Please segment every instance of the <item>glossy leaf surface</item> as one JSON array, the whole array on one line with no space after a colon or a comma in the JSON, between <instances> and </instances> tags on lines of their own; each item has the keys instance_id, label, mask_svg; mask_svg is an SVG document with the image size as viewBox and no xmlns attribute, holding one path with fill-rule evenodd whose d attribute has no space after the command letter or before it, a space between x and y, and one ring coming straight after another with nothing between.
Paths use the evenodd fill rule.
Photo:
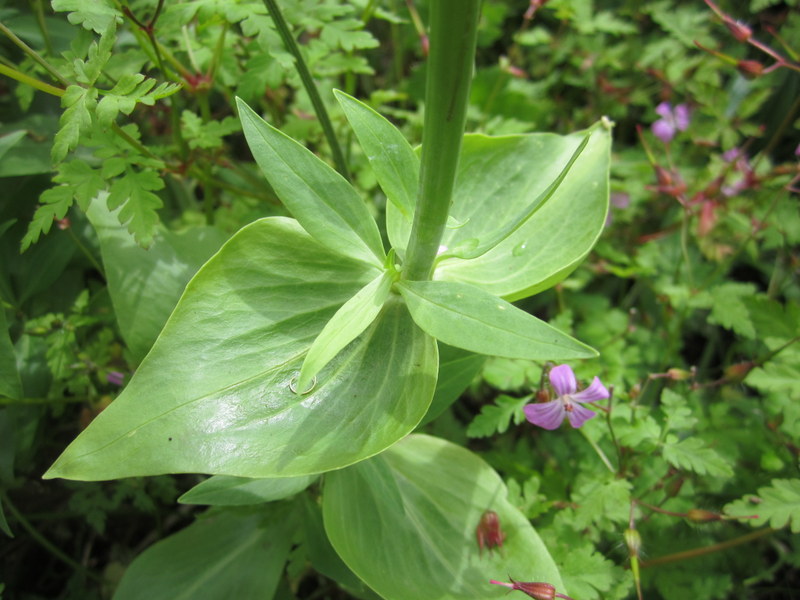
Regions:
<instances>
[{"instance_id":1,"label":"glossy leaf surface","mask_svg":"<svg viewBox=\"0 0 800 600\"><path fill-rule=\"evenodd\" d=\"M196 227L179 233L163 230L158 231L151 246L146 250L137 244L125 226L121 225L116 211L110 212L103 201L94 200L86 213L98 235L108 287L121 333L135 360L141 360L152 346L181 295L186 284L197 271L224 243L225 235L213 227Z\"/></svg>"},{"instance_id":2,"label":"glossy leaf surface","mask_svg":"<svg viewBox=\"0 0 800 600\"><path fill-rule=\"evenodd\" d=\"M372 109L344 92L334 91L336 96L387 198L398 210L403 221L410 227L412 222L419 177L419 158L401 132L387 120ZM402 250L403 246L399 248L395 246L395 250Z\"/></svg>"},{"instance_id":3,"label":"glossy leaf surface","mask_svg":"<svg viewBox=\"0 0 800 600\"><path fill-rule=\"evenodd\" d=\"M421 423L420 427L435 419L463 393L482 368L486 360L486 356L470 352L439 342L439 371L435 393L430 409Z\"/></svg>"},{"instance_id":4,"label":"glossy leaf surface","mask_svg":"<svg viewBox=\"0 0 800 600\"><path fill-rule=\"evenodd\" d=\"M506 590L489 584L487 580L508 577L523 581L547 581L563 591L557 568L542 542L526 518L506 500L507 490L497 473L478 457L462 447L434 437L414 434L375 458L327 475L323 499L323 512L326 530L335 549L351 569L387 600L417 600L427 598L442 600L461 600L505 597ZM506 538L501 551L480 554L476 538L476 528L485 510L496 511Z\"/></svg>"},{"instance_id":5,"label":"glossy leaf surface","mask_svg":"<svg viewBox=\"0 0 800 600\"><path fill-rule=\"evenodd\" d=\"M250 505L279 500L290 497L307 488L311 483L317 479L316 475L278 478L249 478L220 475L215 475L200 483L182 495L177 501L186 504L192 504L222 506Z\"/></svg>"},{"instance_id":6,"label":"glossy leaf surface","mask_svg":"<svg viewBox=\"0 0 800 600\"><path fill-rule=\"evenodd\" d=\"M535 212L524 224L491 250L474 259L445 258L438 262L434 279L472 283L485 290L509 300L523 298L550 287L568 275L586 256L603 230L608 206L608 174L611 135L605 125L594 128L587 144L550 198L538 209L531 205L560 175L585 137L585 131L570 135L538 134L491 137L474 134L465 136L454 190L451 223L445 230L442 244L448 248L476 249L493 237L513 219L527 211ZM387 205L387 230L393 246L405 247L410 229L392 205Z\"/></svg>"},{"instance_id":7,"label":"glossy leaf surface","mask_svg":"<svg viewBox=\"0 0 800 600\"><path fill-rule=\"evenodd\" d=\"M339 174L304 147L268 124L242 101L238 99L237 104L247 142L259 167L283 203L308 233L330 250L379 266L385 256L377 225L363 201L349 183Z\"/></svg>"},{"instance_id":8,"label":"glossy leaf surface","mask_svg":"<svg viewBox=\"0 0 800 600\"><path fill-rule=\"evenodd\" d=\"M397 287L407 304L413 318L422 329L446 344L481 354L513 358L537 360L559 360L596 357L594 350L507 302L477 288L464 284L440 281L403 281Z\"/></svg>"},{"instance_id":9,"label":"glossy leaf surface","mask_svg":"<svg viewBox=\"0 0 800 600\"><path fill-rule=\"evenodd\" d=\"M138 556L126 571L113 597L114 600L210 600L222 598L233 598L244 600L260 600L272 598L280 577L292 543L292 529L298 523L292 509L286 505L247 511L220 511L211 516L205 516L185 529L157 543Z\"/></svg>"},{"instance_id":10,"label":"glossy leaf surface","mask_svg":"<svg viewBox=\"0 0 800 600\"><path fill-rule=\"evenodd\" d=\"M585 257L603 230L608 207L608 174L611 135L607 128L602 126L594 129L587 145L575 162L568 175L546 203L521 227L492 250L473 260L449 259L440 262L434 278L472 283L494 294L511 300L526 297L553 285L568 275ZM542 134L490 138L483 136L466 136L459 169L452 215L466 225L460 228L446 230L442 244L452 248L476 238L481 239L517 213L551 184L559 175L585 137L584 132L565 136Z\"/></svg>"},{"instance_id":11,"label":"glossy leaf surface","mask_svg":"<svg viewBox=\"0 0 800 600\"><path fill-rule=\"evenodd\" d=\"M154 346L123 393L69 446L45 476L92 480L176 472L195 472L249 477L300 476L338 468L376 454L409 433L426 413L436 384L437 343L414 324L400 299L388 303L374 323L321 372L313 391L306 395L294 394L288 385L297 375L308 347L340 306L378 274L378 270L325 250L291 219L265 218L239 231L193 278Z\"/></svg>"},{"instance_id":12,"label":"glossy leaf surface","mask_svg":"<svg viewBox=\"0 0 800 600\"><path fill-rule=\"evenodd\" d=\"M388 272L384 272L357 293L342 306L325 326L318 337L314 341L305 358L295 388L300 391L309 389L313 377L339 353L343 348L357 337L374 321L390 294L393 279Z\"/></svg>"}]
</instances>

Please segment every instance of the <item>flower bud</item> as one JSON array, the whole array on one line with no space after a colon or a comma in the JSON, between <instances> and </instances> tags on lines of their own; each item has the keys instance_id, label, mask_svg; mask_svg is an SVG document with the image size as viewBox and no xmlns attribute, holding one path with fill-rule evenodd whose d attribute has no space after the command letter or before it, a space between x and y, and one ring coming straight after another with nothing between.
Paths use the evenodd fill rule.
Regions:
<instances>
[{"instance_id":1,"label":"flower bud","mask_svg":"<svg viewBox=\"0 0 800 600\"><path fill-rule=\"evenodd\" d=\"M641 537L637 529L626 529L623 535L631 557L637 557L640 555L641 545Z\"/></svg>"},{"instance_id":2,"label":"flower bud","mask_svg":"<svg viewBox=\"0 0 800 600\"><path fill-rule=\"evenodd\" d=\"M686 514L687 518L692 521L699 522L707 522L721 520L722 516L716 513L709 511L701 509L690 509Z\"/></svg>"},{"instance_id":3,"label":"flower bud","mask_svg":"<svg viewBox=\"0 0 800 600\"><path fill-rule=\"evenodd\" d=\"M687 371L682 369L675 368L671 368L666 372L670 380L677 381L683 381L691 378L695 375L691 371Z\"/></svg>"},{"instance_id":4,"label":"flower bud","mask_svg":"<svg viewBox=\"0 0 800 600\"><path fill-rule=\"evenodd\" d=\"M554 598L561 598L567 600L572 600L570 597L556 592L555 587L551 584L543 582L521 582L511 579L511 583L502 582L490 579L490 583L503 586L513 590L521 591L530 597L536 600L554 600Z\"/></svg>"},{"instance_id":5,"label":"flower bud","mask_svg":"<svg viewBox=\"0 0 800 600\"><path fill-rule=\"evenodd\" d=\"M740 60L737 64L737 68L742 75L749 79L757 78L763 73L764 67L760 62L753 60Z\"/></svg>"},{"instance_id":6,"label":"flower bud","mask_svg":"<svg viewBox=\"0 0 800 600\"><path fill-rule=\"evenodd\" d=\"M740 42L747 42L752 36L752 31L750 27L740 22L727 18L724 22L727 27L736 40Z\"/></svg>"},{"instance_id":7,"label":"flower bud","mask_svg":"<svg viewBox=\"0 0 800 600\"><path fill-rule=\"evenodd\" d=\"M727 379L735 381L740 381L754 368L755 364L752 362L747 361L731 365L725 369L724 374Z\"/></svg>"},{"instance_id":8,"label":"flower bud","mask_svg":"<svg viewBox=\"0 0 800 600\"><path fill-rule=\"evenodd\" d=\"M505 537L500 525L499 517L496 512L487 509L483 514L476 529L476 536L481 556L484 547L488 548L490 552L495 548L502 547Z\"/></svg>"}]
</instances>

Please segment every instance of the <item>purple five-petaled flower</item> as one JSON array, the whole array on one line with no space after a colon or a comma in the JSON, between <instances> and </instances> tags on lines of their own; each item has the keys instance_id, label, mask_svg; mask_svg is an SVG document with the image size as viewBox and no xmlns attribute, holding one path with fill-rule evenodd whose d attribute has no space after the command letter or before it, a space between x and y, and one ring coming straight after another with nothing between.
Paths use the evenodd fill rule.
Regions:
<instances>
[{"instance_id":1,"label":"purple five-petaled flower","mask_svg":"<svg viewBox=\"0 0 800 600\"><path fill-rule=\"evenodd\" d=\"M579 392L577 388L577 383L573 370L567 365L559 365L551 369L549 373L550 382L557 396L554 400L548 402L529 404L524 407L524 412L528 421L536 425L549 430L558 429L566 416L573 428L579 428L588 420L595 416L594 412L581 405L609 398L610 394L599 378L595 376L589 387Z\"/></svg>"},{"instance_id":2,"label":"purple five-petaled flower","mask_svg":"<svg viewBox=\"0 0 800 600\"><path fill-rule=\"evenodd\" d=\"M652 124L652 131L662 142L667 143L671 141L678 131L684 131L688 128L690 120L690 112L689 107L685 104L679 104L673 109L669 102L662 102L656 107L655 112L662 117Z\"/></svg>"}]
</instances>

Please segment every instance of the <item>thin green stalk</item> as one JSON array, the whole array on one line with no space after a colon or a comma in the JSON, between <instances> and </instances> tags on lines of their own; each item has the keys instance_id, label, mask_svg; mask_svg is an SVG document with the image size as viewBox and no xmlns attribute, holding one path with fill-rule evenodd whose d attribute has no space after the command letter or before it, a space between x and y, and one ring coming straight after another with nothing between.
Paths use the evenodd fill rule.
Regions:
<instances>
[{"instance_id":1,"label":"thin green stalk","mask_svg":"<svg viewBox=\"0 0 800 600\"><path fill-rule=\"evenodd\" d=\"M480 10L480 0L436 0L430 4L430 56L428 64L419 190L413 224L402 277L411 280L429 280L449 212L466 117L466 111L472 75Z\"/></svg>"},{"instance_id":2,"label":"thin green stalk","mask_svg":"<svg viewBox=\"0 0 800 600\"><path fill-rule=\"evenodd\" d=\"M104 579L100 576L90 571L65 553L57 547L40 533L20 512L4 493L2 499L4 504L8 509L10 513L17 521L31 536L36 541L50 553L55 557L71 567L76 571L100 583L104 583Z\"/></svg>"},{"instance_id":3,"label":"thin green stalk","mask_svg":"<svg viewBox=\"0 0 800 600\"><path fill-rule=\"evenodd\" d=\"M326 109L306 63L292 34L279 8L276 0L263 0L266 7L287 50L295 59L295 66L320 122L325 136L329 144L336 169L345 179L349 180L350 176L344 156Z\"/></svg>"},{"instance_id":4,"label":"thin green stalk","mask_svg":"<svg viewBox=\"0 0 800 600\"><path fill-rule=\"evenodd\" d=\"M48 71L53 78L64 87L69 86L69 81L64 78L59 72L42 57L17 36L0 21L0 32L6 36L26 54Z\"/></svg>"},{"instance_id":5,"label":"thin green stalk","mask_svg":"<svg viewBox=\"0 0 800 600\"><path fill-rule=\"evenodd\" d=\"M605 453L600 447L595 440L592 439L586 431L585 429L581 428L581 432L584 437L589 443L595 451L601 461L611 473L616 474L617 471L612 464Z\"/></svg>"},{"instance_id":6,"label":"thin green stalk","mask_svg":"<svg viewBox=\"0 0 800 600\"><path fill-rule=\"evenodd\" d=\"M51 56L54 54L51 37L48 29L46 25L44 9L42 0L31 0L31 5L36 17L37 24L42 34L47 54Z\"/></svg>"},{"instance_id":7,"label":"thin green stalk","mask_svg":"<svg viewBox=\"0 0 800 600\"><path fill-rule=\"evenodd\" d=\"M26 74L14 68L1 64L0 65L0 74L5 75L22 83L49 94L60 97L64 95L64 90L51 85L29 76Z\"/></svg>"},{"instance_id":8,"label":"thin green stalk","mask_svg":"<svg viewBox=\"0 0 800 600\"><path fill-rule=\"evenodd\" d=\"M697 558L697 557L721 551L747 543L764 536L774 533L776 529L767 527L724 542L680 552L661 557L648 561L644 561L639 565L643 568L646 568Z\"/></svg>"}]
</instances>

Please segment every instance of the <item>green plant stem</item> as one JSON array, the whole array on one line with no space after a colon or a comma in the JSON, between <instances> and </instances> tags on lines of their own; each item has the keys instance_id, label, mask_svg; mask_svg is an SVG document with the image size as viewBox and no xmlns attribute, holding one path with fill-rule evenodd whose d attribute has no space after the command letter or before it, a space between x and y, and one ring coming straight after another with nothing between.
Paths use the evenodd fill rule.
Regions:
<instances>
[{"instance_id":1,"label":"green plant stem","mask_svg":"<svg viewBox=\"0 0 800 600\"><path fill-rule=\"evenodd\" d=\"M52 56L54 53L50 34L46 24L42 0L31 0L31 5L36 17L38 27L41 31L47 54Z\"/></svg>"},{"instance_id":2,"label":"green plant stem","mask_svg":"<svg viewBox=\"0 0 800 600\"><path fill-rule=\"evenodd\" d=\"M69 82L51 65L34 50L30 47L10 30L0 21L0 32L6 36L26 54L39 64L60 84L64 87L68 86Z\"/></svg>"},{"instance_id":3,"label":"green plant stem","mask_svg":"<svg viewBox=\"0 0 800 600\"><path fill-rule=\"evenodd\" d=\"M49 94L60 97L64 95L64 90L51 85L34 78L16 69L0 63L0 74L11 78L22 83Z\"/></svg>"},{"instance_id":4,"label":"green plant stem","mask_svg":"<svg viewBox=\"0 0 800 600\"><path fill-rule=\"evenodd\" d=\"M616 474L617 471L612 464L605 453L600 447L595 440L592 439L586 431L585 429L581 428L580 430L583 436L589 443L595 451L598 456L603 463L610 472Z\"/></svg>"},{"instance_id":5,"label":"green plant stem","mask_svg":"<svg viewBox=\"0 0 800 600\"><path fill-rule=\"evenodd\" d=\"M647 568L696 558L705 555L729 549L747 543L764 536L774 533L777 529L769 528L764 528L736 538L723 542L676 553L640 563L641 568Z\"/></svg>"},{"instance_id":6,"label":"green plant stem","mask_svg":"<svg viewBox=\"0 0 800 600\"><path fill-rule=\"evenodd\" d=\"M263 0L266 7L287 50L295 59L295 65L304 87L311 101L331 150L333 159L336 169L345 179L350 180L350 176L344 156L326 109L306 63L292 34L278 6L277 0Z\"/></svg>"},{"instance_id":7,"label":"green plant stem","mask_svg":"<svg viewBox=\"0 0 800 600\"><path fill-rule=\"evenodd\" d=\"M10 513L17 521L31 536L37 542L55 557L82 574L100 583L106 582L102 577L88 570L82 565L69 556L57 547L40 533L20 512L10 500L7 495L3 494L2 497L3 503L8 509Z\"/></svg>"},{"instance_id":8,"label":"green plant stem","mask_svg":"<svg viewBox=\"0 0 800 600\"><path fill-rule=\"evenodd\" d=\"M480 6L480 0L437 0L430 5L430 56L428 64L419 190L413 224L402 277L411 280L429 280L448 216L463 134L475 53Z\"/></svg>"}]
</instances>

